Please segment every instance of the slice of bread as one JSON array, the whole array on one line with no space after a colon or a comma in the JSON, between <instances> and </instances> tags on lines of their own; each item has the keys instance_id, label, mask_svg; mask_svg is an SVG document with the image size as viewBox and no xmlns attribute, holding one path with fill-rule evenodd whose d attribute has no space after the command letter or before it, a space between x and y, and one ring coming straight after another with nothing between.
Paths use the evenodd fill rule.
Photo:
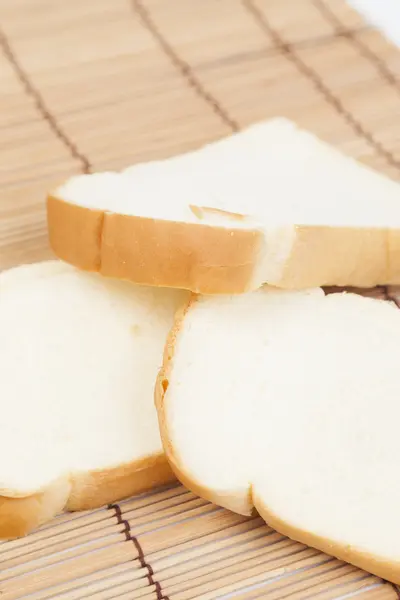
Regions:
<instances>
[{"instance_id":1,"label":"slice of bread","mask_svg":"<svg viewBox=\"0 0 400 600\"><path fill-rule=\"evenodd\" d=\"M110 281L94 274L81 273L71 266L54 261L16 268L0 274L0 402L2 414L0 425L0 538L22 535L64 509L72 510L92 508L173 480L172 473L163 454L153 399L154 381L161 362L166 335L172 325L176 309L186 296L185 292L142 287L126 282Z\"/></svg>"},{"instance_id":2,"label":"slice of bread","mask_svg":"<svg viewBox=\"0 0 400 600\"><path fill-rule=\"evenodd\" d=\"M391 303L347 293L327 295L320 289L296 292L262 289L246 296L196 297L180 317L170 335L156 389L156 400L164 447L175 473L188 488L209 500L242 514L250 514L254 507L272 527L294 539L320 549L396 583L400 583L400 490L399 457L400 386L399 367L400 311Z\"/></svg>"},{"instance_id":3,"label":"slice of bread","mask_svg":"<svg viewBox=\"0 0 400 600\"><path fill-rule=\"evenodd\" d=\"M323 285L346 285L369 287L379 284L400 283L400 185L345 156L285 119L275 119L251 127L246 130L193 152L161 161L136 165L120 173L101 173L73 177L49 195L47 203L51 247L60 258L82 269L143 284L183 288L202 293L239 293L257 288L265 282L278 287L299 289Z\"/></svg>"}]
</instances>

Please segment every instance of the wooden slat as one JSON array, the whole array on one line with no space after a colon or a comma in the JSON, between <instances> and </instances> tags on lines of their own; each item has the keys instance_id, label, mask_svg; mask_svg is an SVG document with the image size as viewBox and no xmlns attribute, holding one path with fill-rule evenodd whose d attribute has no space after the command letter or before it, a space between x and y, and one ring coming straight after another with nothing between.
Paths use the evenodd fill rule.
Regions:
<instances>
[{"instance_id":1,"label":"wooden slat","mask_svg":"<svg viewBox=\"0 0 400 600\"><path fill-rule=\"evenodd\" d=\"M83 170L117 169L135 162L160 158L195 148L259 120L279 115L288 116L345 152L398 180L400 171L400 53L342 0L114 0L1 0L0 15L0 269L51 257L45 225L45 194L64 179ZM271 530L258 516L251 519L214 507L177 485L119 503L120 513L113 507L59 517L24 539L0 543L0 595L2 599L129 600L251 599L332 600L350 597L360 600L397 600L396 588L360 570L287 539ZM400 305L400 288L389 288L388 297ZM377 298L388 294L381 288L368 292Z\"/></svg>"}]
</instances>

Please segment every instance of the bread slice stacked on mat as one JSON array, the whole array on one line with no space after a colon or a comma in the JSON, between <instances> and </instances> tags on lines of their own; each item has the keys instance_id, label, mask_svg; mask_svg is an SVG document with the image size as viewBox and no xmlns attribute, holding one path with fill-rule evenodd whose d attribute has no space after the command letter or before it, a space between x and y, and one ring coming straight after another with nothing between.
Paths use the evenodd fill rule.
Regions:
<instances>
[{"instance_id":1,"label":"bread slice stacked on mat","mask_svg":"<svg viewBox=\"0 0 400 600\"><path fill-rule=\"evenodd\" d=\"M52 261L13 269L0 274L0 399L2 414L0 425L0 535L5 538L21 535L65 509L74 510L92 508L147 489L153 485L168 482L174 478L163 453L153 401L154 380L161 363L165 337L173 322L174 313L186 294L182 291L143 287L82 272L60 262Z\"/></svg>"},{"instance_id":2,"label":"bread slice stacked on mat","mask_svg":"<svg viewBox=\"0 0 400 600\"><path fill-rule=\"evenodd\" d=\"M397 374L400 313L393 304L348 293L324 294L321 284L370 286L400 283L400 186L346 157L284 119L275 119L191 153L113 173L78 176L69 180L48 197L48 222L51 244L57 256L73 266L54 263L10 271L0 277L0 335L4 356L0 392L7 418L0 426L0 448L14 448L11 458L0 462L0 534L21 534L60 510L92 507L169 480L173 472L192 490L221 505L246 515L257 509L267 522L283 533L400 583L400 479L397 475L400 380ZM168 286L210 294L202 296L159 288ZM165 458L162 454L153 395L154 388ZM163 367L161 354L166 340Z\"/></svg>"},{"instance_id":3,"label":"bread slice stacked on mat","mask_svg":"<svg viewBox=\"0 0 400 600\"><path fill-rule=\"evenodd\" d=\"M242 514L251 514L254 507L272 527L294 539L315 547L400 584L400 437L398 433L400 417L400 379L399 374L400 312L394 304L349 293L325 294L320 287L305 291L285 291L265 288L245 295L193 298L170 335L156 390L157 405L164 447L175 473L187 487L210 501Z\"/></svg>"},{"instance_id":4,"label":"bread slice stacked on mat","mask_svg":"<svg viewBox=\"0 0 400 600\"><path fill-rule=\"evenodd\" d=\"M48 197L48 219L51 245L59 257L80 268L144 284L185 288L200 293L238 293L258 288L264 283L285 288L303 288L325 285L348 285L364 287L400 282L400 209L398 184L345 156L285 119L274 119L190 153L157 162L136 165L120 173L103 173L73 177Z\"/></svg>"}]
</instances>

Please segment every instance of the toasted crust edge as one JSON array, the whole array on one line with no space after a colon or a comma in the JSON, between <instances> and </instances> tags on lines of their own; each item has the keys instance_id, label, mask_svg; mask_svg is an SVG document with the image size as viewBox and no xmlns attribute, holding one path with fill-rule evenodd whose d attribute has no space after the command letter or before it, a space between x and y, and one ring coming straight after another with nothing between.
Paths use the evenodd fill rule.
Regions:
<instances>
[{"instance_id":1,"label":"toasted crust edge","mask_svg":"<svg viewBox=\"0 0 400 600\"><path fill-rule=\"evenodd\" d=\"M194 292L209 294L243 293L259 285L253 283L254 274L264 249L264 234L259 228L224 227L202 223L189 223L126 215L83 207L66 201L54 194L47 196L47 218L50 246L59 258L83 270L97 272L110 277L129 280L142 285L188 289ZM227 214L227 218L235 222L238 216Z\"/></svg>"},{"instance_id":2,"label":"toasted crust edge","mask_svg":"<svg viewBox=\"0 0 400 600\"><path fill-rule=\"evenodd\" d=\"M74 475L72 481L71 492L65 509L72 511L92 509L137 494L144 492L156 486L166 484L175 481L175 477L164 454L160 452L135 461L120 465L114 468L94 471Z\"/></svg>"},{"instance_id":3,"label":"toasted crust edge","mask_svg":"<svg viewBox=\"0 0 400 600\"><path fill-rule=\"evenodd\" d=\"M26 497L0 497L0 539L11 539L23 536L27 534L65 510L72 511L93 509L151 489L156 486L170 483L176 480L164 454L159 453L112 468L75 474L70 478L62 477L36 493Z\"/></svg>"},{"instance_id":4,"label":"toasted crust edge","mask_svg":"<svg viewBox=\"0 0 400 600\"><path fill-rule=\"evenodd\" d=\"M285 521L268 508L268 507L255 493L253 497L255 507L260 515L268 525L280 533L294 540L319 550L362 569L377 576L396 584L400 584L400 561L391 562L386 559L380 558L369 553L339 543L333 542L323 537L298 528Z\"/></svg>"},{"instance_id":5,"label":"toasted crust edge","mask_svg":"<svg viewBox=\"0 0 400 600\"><path fill-rule=\"evenodd\" d=\"M47 214L50 244L56 255L63 260L83 270L99 272L106 276L123 279L146 285L188 289L195 293L210 294L234 294L246 292L260 287L265 276L260 270L267 250L267 241L261 229L253 228L222 227L215 224L189 223L133 216L86 208L66 201L54 194L47 197ZM400 283L400 230L387 228L293 225L294 233L293 244L287 256L278 261L277 270L267 281L271 285L288 289L299 289L327 285L367 287ZM237 222L238 216L224 211L227 222Z\"/></svg>"},{"instance_id":6,"label":"toasted crust edge","mask_svg":"<svg viewBox=\"0 0 400 600\"><path fill-rule=\"evenodd\" d=\"M187 313L196 301L196 296L192 295L189 301L177 315L175 323L169 334L165 348L163 364L158 375L155 388L155 400L158 416L161 436L165 453L176 476L183 485L201 497L211 502L243 515L249 515L257 511L267 524L280 533L294 540L312 547L396 584L400 584L400 562L392 562L342 544L332 542L325 538L295 527L278 516L258 497L256 491L251 486L246 497L242 498L233 490L214 490L202 485L187 469L168 435L168 421L166 413L165 398L169 383L169 378L172 368L177 339Z\"/></svg>"},{"instance_id":7,"label":"toasted crust edge","mask_svg":"<svg viewBox=\"0 0 400 600\"><path fill-rule=\"evenodd\" d=\"M5 539L11 539L23 536L52 518L63 510L68 498L71 488L70 483L67 478L59 478L44 489L36 493L26 497L12 497L0 496L0 538Z\"/></svg>"}]
</instances>

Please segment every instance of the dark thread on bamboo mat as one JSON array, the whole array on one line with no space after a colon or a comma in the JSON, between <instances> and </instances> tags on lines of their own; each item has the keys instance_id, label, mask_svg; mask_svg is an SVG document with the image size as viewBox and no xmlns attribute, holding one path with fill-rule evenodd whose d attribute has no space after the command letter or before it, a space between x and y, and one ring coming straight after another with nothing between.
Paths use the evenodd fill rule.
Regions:
<instances>
[{"instance_id":1,"label":"dark thread on bamboo mat","mask_svg":"<svg viewBox=\"0 0 400 600\"><path fill-rule=\"evenodd\" d=\"M366 25L351 29L336 29L334 33L322 35L322 34L312 38L298 40L287 43L287 46L294 49L312 48L328 44L342 38L347 38L351 35L356 35L363 32L371 30L371 27ZM275 54L280 52L280 49L269 48L268 53Z\"/></svg>"},{"instance_id":2,"label":"dark thread on bamboo mat","mask_svg":"<svg viewBox=\"0 0 400 600\"><path fill-rule=\"evenodd\" d=\"M10 64L28 96L32 98L37 109L43 118L49 125L53 132L69 150L72 157L79 161L83 172L87 174L91 169L90 161L80 152L75 144L71 141L58 124L54 116L50 113L42 96L36 87L32 83L27 73L18 60L13 50L5 33L0 28L0 46L4 55Z\"/></svg>"},{"instance_id":3,"label":"dark thread on bamboo mat","mask_svg":"<svg viewBox=\"0 0 400 600\"><path fill-rule=\"evenodd\" d=\"M254 4L253 0L242 0L243 4L247 9L261 29L267 36L273 40L275 44L288 59L295 65L299 72L306 76L314 86L324 97L327 102L337 111L359 136L364 138L378 153L386 159L389 164L400 169L400 162L396 160L392 153L379 143L355 118L350 112L345 109L342 103L323 82L317 73L302 60L293 50L289 44L285 43L279 34L270 24L264 14Z\"/></svg>"},{"instance_id":4,"label":"dark thread on bamboo mat","mask_svg":"<svg viewBox=\"0 0 400 600\"><path fill-rule=\"evenodd\" d=\"M348 30L342 34L354 47L358 49L359 53L373 64L382 78L395 88L398 93L400 93L400 86L399 82L381 58L364 43L354 35L360 32ZM339 18L334 13L324 0L313 0L314 5L325 19L328 22L334 27L336 33L343 30L343 25Z\"/></svg>"},{"instance_id":5,"label":"dark thread on bamboo mat","mask_svg":"<svg viewBox=\"0 0 400 600\"><path fill-rule=\"evenodd\" d=\"M237 64L243 61L250 60L261 57L275 57L281 55L281 50L275 46L269 48L257 49L250 51L237 53L233 53L223 58L213 59L207 61L201 62L198 66L201 70L218 69L230 64ZM311 38L294 41L289 44L290 48L297 49L305 49L316 48L331 44L342 37L346 37L348 32L335 32L334 34L322 35ZM366 26L352 30L355 34L370 29Z\"/></svg>"},{"instance_id":6,"label":"dark thread on bamboo mat","mask_svg":"<svg viewBox=\"0 0 400 600\"><path fill-rule=\"evenodd\" d=\"M151 17L149 11L145 8L140 0L132 0L132 6L139 16L143 25L149 32L159 45L172 63L185 78L189 85L213 110L230 129L235 132L239 130L239 126L237 122L229 116L228 112L223 107L203 86L199 80L194 74L189 64L181 58L164 36Z\"/></svg>"},{"instance_id":7,"label":"dark thread on bamboo mat","mask_svg":"<svg viewBox=\"0 0 400 600\"><path fill-rule=\"evenodd\" d=\"M169 600L168 596L163 595L162 589L160 583L154 579L154 572L152 566L146 561L144 553L140 543L136 536L132 534L131 528L128 520L124 519L122 513L120 506L116 503L107 505L109 510L114 510L115 512L118 524L122 525L126 540L133 543L137 551L140 564L143 569L147 570L147 577L150 586L154 586L158 600Z\"/></svg>"}]
</instances>

